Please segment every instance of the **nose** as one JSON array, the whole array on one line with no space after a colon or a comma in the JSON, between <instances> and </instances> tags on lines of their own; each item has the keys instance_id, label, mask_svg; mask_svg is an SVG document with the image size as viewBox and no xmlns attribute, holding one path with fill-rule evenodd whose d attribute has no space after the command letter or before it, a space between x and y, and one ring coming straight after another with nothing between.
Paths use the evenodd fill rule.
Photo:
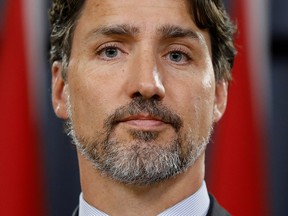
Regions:
<instances>
[{"instance_id":1,"label":"nose","mask_svg":"<svg viewBox=\"0 0 288 216\"><path fill-rule=\"evenodd\" d=\"M161 99L165 96L165 90L164 86L162 82L161 75L156 65L151 70L148 66L146 70L144 67L139 71L138 78L136 78L135 83L136 86L135 91L133 94L134 96L139 94L145 98L146 99L148 99L152 97L156 98ZM145 64L145 62L142 63Z\"/></svg>"},{"instance_id":2,"label":"nose","mask_svg":"<svg viewBox=\"0 0 288 216\"><path fill-rule=\"evenodd\" d=\"M163 78L158 68L156 59L153 54L143 53L141 55L135 56L129 68L129 82L127 86L128 94L131 98L141 96L146 99L153 98L161 100L165 97L165 90L163 82Z\"/></svg>"}]
</instances>

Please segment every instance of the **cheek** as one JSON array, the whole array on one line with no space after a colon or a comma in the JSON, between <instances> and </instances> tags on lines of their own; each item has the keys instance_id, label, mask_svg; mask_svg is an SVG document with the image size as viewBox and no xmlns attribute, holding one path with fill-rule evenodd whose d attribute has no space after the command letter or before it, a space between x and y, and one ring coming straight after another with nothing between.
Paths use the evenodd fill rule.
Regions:
<instances>
[{"instance_id":1,"label":"cheek","mask_svg":"<svg viewBox=\"0 0 288 216\"><path fill-rule=\"evenodd\" d=\"M81 59L81 61L75 62L71 61L68 79L70 95L70 99L72 110L72 123L77 134L87 137L93 137L98 132L102 132L105 118L112 113L117 108L126 103L125 98L121 97L121 93L123 93L123 75L114 72L118 72L119 68L108 69L107 66L96 65L95 61L89 61L85 59Z\"/></svg>"},{"instance_id":2,"label":"cheek","mask_svg":"<svg viewBox=\"0 0 288 216\"><path fill-rule=\"evenodd\" d=\"M87 75L85 79L79 77L70 82L69 86L70 92L70 101L72 110L72 122L75 130L78 135L84 136L88 138L94 136L96 131L100 131L103 129L103 125L104 119L108 113L111 108L112 104L109 93L113 92L112 87L108 90L106 83L101 81L100 79L95 79Z\"/></svg>"},{"instance_id":3,"label":"cheek","mask_svg":"<svg viewBox=\"0 0 288 216\"><path fill-rule=\"evenodd\" d=\"M192 133L194 134L195 138L200 137L207 136L208 131L209 132L213 122L213 113L214 95L211 87L207 88L192 88L190 92L186 91L186 92L182 98L179 98L178 105L178 109L182 111L181 115L183 119L184 123L184 130L186 131L191 129ZM181 109L179 106L181 103Z\"/></svg>"},{"instance_id":4,"label":"cheek","mask_svg":"<svg viewBox=\"0 0 288 216\"><path fill-rule=\"evenodd\" d=\"M73 126L77 134L83 136L88 136L92 133L91 129L93 124L93 128L100 126L100 122L102 122L102 116L104 116L105 115L101 99L90 94L92 93L88 91L86 91L82 87L82 89L77 91L77 89L72 91L70 91L70 99L72 116L72 120Z\"/></svg>"}]
</instances>

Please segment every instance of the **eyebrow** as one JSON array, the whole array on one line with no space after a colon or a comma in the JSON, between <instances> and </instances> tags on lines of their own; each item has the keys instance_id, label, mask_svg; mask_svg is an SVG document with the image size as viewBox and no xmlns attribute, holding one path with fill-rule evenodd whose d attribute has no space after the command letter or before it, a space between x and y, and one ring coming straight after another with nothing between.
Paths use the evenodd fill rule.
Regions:
<instances>
[{"instance_id":1,"label":"eyebrow","mask_svg":"<svg viewBox=\"0 0 288 216\"><path fill-rule=\"evenodd\" d=\"M158 32L160 32L163 38L167 39L174 38L189 38L196 39L200 41L202 41L202 37L200 37L198 33L190 29L186 29L179 26L173 25L164 25L158 29Z\"/></svg>"},{"instance_id":2,"label":"eyebrow","mask_svg":"<svg viewBox=\"0 0 288 216\"><path fill-rule=\"evenodd\" d=\"M109 36L114 35L125 36L129 36L133 37L139 34L139 29L136 27L130 25L124 24L115 25L101 26L96 29L93 30L88 33L86 39L93 38L100 36Z\"/></svg>"},{"instance_id":3,"label":"eyebrow","mask_svg":"<svg viewBox=\"0 0 288 216\"><path fill-rule=\"evenodd\" d=\"M135 37L140 33L140 29L137 27L132 25L124 24L117 24L115 25L104 25L92 30L87 34L86 39L95 38L101 36L112 36L116 35L121 36L126 36ZM161 37L165 39L180 38L190 38L198 40L199 42L203 42L203 38L198 33L191 29L187 29L176 25L165 25L158 27L157 31L161 36Z\"/></svg>"}]
</instances>

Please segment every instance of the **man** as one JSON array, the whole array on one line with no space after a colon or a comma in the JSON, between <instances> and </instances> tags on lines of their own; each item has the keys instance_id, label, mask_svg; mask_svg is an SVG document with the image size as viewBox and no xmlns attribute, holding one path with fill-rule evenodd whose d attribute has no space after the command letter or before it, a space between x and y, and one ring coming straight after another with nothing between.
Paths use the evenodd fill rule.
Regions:
<instances>
[{"instance_id":1,"label":"man","mask_svg":"<svg viewBox=\"0 0 288 216\"><path fill-rule=\"evenodd\" d=\"M224 9L221 1L217 0L160 0L156 1L146 0L137 1L133 0L106 0L66 1L54 0L50 12L51 25L52 101L56 116L67 121L67 132L77 147L82 191L79 206L74 215L229 215L207 191L204 179L204 159L206 146L209 141L213 126L222 116L226 107L228 84L231 78L230 74L235 54L233 39L234 28Z\"/></svg>"}]
</instances>

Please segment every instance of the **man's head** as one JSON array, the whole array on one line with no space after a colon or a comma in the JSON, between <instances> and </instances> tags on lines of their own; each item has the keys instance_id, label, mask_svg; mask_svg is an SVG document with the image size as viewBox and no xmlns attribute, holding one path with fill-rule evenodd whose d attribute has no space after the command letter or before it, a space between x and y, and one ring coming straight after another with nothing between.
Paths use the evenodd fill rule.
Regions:
<instances>
[{"instance_id":1,"label":"man's head","mask_svg":"<svg viewBox=\"0 0 288 216\"><path fill-rule=\"evenodd\" d=\"M183 172L193 165L203 153L209 140L213 124L219 120L225 111L227 95L227 84L231 78L230 73L235 53L232 36L234 29L220 1L183 1L166 0L152 1L148 0L138 1L129 0L117 1L110 0L100 1L95 0L77 1L55 1L50 12L52 28L51 41L51 54L53 82L53 106L58 117L68 120L69 134L81 153L103 174L123 183L140 185L157 183Z\"/></svg>"}]
</instances>

